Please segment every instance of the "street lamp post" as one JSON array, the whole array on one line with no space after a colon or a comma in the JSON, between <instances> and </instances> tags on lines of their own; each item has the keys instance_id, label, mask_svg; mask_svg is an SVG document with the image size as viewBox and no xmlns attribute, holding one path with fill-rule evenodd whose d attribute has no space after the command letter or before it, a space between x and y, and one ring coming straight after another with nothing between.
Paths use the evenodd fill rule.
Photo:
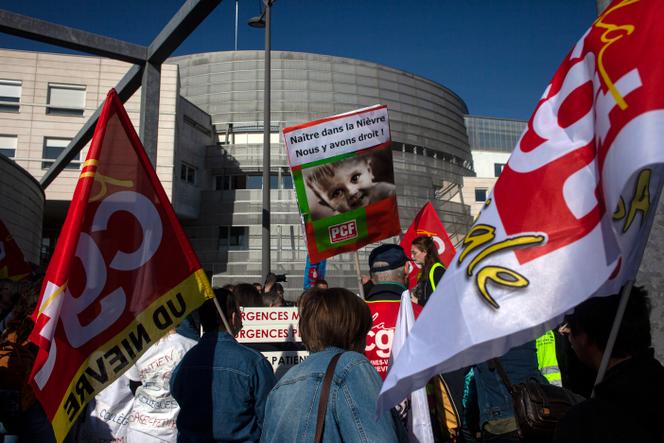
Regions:
<instances>
[{"instance_id":1,"label":"street lamp post","mask_svg":"<svg viewBox=\"0 0 664 443\"><path fill-rule=\"evenodd\" d=\"M264 0L264 10L261 16L250 19L249 26L260 28L265 28L264 75L264 126L263 157L262 190L263 188L262 215L262 275L264 279L271 270L270 239L270 145L271 113L270 103L271 97L271 7L274 0Z\"/></svg>"}]
</instances>

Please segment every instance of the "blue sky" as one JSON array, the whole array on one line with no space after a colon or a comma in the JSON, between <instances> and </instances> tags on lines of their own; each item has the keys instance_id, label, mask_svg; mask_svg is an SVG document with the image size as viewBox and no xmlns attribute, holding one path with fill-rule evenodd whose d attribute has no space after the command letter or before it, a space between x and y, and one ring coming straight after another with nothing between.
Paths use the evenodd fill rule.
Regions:
<instances>
[{"instance_id":1,"label":"blue sky","mask_svg":"<svg viewBox=\"0 0 664 443\"><path fill-rule=\"evenodd\" d=\"M277 0L273 8L272 49L311 52L368 60L415 73L444 85L463 97L471 114L522 119L528 119L537 101L562 59L596 17L595 0ZM140 44L148 45L183 2L176 0L2 0L0 8ZM234 49L234 0L225 0L177 51L174 55ZM239 0L239 49L263 49L263 32L246 26L249 17L259 14L260 0ZM0 34L0 47L68 52L60 48Z\"/></svg>"}]
</instances>

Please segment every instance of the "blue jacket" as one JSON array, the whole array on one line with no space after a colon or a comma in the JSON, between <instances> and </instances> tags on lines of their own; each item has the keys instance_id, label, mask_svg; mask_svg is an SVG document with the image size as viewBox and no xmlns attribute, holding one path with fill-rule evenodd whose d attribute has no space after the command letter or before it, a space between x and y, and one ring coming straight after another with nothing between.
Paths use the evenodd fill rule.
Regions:
<instances>
[{"instance_id":1,"label":"blue jacket","mask_svg":"<svg viewBox=\"0 0 664 443\"><path fill-rule=\"evenodd\" d=\"M260 439L263 423L266 399L275 382L275 378L271 366L261 354L237 343L227 332L206 332L198 344L188 351L172 374L170 383L171 393L181 407L177 420L178 442L254 442Z\"/></svg>"},{"instance_id":2,"label":"blue jacket","mask_svg":"<svg viewBox=\"0 0 664 443\"><path fill-rule=\"evenodd\" d=\"M396 421L389 412L375 419L376 400L381 386L381 378L365 356L355 352L345 352L338 361L330 389L329 400L326 414L323 441L328 442L398 442L398 429ZM304 361L290 369L277 384L269 395L266 410L264 430L260 442L313 442L316 426L318 405L323 378L331 358L342 350L338 348L330 347L321 352L313 353Z\"/></svg>"}]
</instances>

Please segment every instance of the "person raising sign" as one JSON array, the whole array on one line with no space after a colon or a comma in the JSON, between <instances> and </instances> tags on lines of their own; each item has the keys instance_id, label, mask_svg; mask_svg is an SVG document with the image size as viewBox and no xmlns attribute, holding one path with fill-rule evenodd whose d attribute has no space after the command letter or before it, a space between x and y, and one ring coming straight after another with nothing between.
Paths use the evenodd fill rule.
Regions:
<instances>
[{"instance_id":1,"label":"person raising sign","mask_svg":"<svg viewBox=\"0 0 664 443\"><path fill-rule=\"evenodd\" d=\"M417 285L413 290L414 295L419 305L424 306L434 291L445 271L445 267L441 262L437 250L437 245L430 236L419 236L413 240L411 248L411 256L413 261L421 267Z\"/></svg>"}]
</instances>

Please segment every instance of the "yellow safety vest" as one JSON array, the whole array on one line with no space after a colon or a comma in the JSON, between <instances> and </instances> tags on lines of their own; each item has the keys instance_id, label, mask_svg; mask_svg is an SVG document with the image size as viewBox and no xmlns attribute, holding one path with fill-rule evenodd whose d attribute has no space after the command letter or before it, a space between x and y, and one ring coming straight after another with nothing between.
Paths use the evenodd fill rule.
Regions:
<instances>
[{"instance_id":1,"label":"yellow safety vest","mask_svg":"<svg viewBox=\"0 0 664 443\"><path fill-rule=\"evenodd\" d=\"M430 268L429 273L429 280L431 285L432 291L435 291L436 286L436 282L434 278L434 270L438 268L439 267L445 268L441 263L437 262Z\"/></svg>"},{"instance_id":2,"label":"yellow safety vest","mask_svg":"<svg viewBox=\"0 0 664 443\"><path fill-rule=\"evenodd\" d=\"M539 369L543 376L553 385L562 386L562 379L556 355L555 336L553 331L548 331L536 340L537 356Z\"/></svg>"}]
</instances>

